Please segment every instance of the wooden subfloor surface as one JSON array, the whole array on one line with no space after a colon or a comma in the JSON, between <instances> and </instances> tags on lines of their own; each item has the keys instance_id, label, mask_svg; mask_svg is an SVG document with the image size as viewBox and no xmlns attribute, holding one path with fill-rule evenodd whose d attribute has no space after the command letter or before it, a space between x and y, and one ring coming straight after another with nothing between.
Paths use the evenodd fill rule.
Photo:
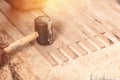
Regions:
<instances>
[{"instance_id":1,"label":"wooden subfloor surface","mask_svg":"<svg viewBox=\"0 0 120 80\"><path fill-rule=\"evenodd\" d=\"M33 32L34 32L34 19L39 16L46 15L53 19L54 24L55 28L54 32L55 40L53 44L49 46L42 46L38 44L34 41L25 46L21 49L15 53L14 57L0 70L0 80L100 80L95 78L99 78L103 77L108 80L120 80L120 24L120 7L119 3L120 1L112 0L48 0L45 5L47 6L45 8L41 10L37 9L32 11L22 11L12 10L10 6L6 2L2 1L0 1L0 35L3 37L0 37L4 42L11 43Z\"/></svg>"}]
</instances>

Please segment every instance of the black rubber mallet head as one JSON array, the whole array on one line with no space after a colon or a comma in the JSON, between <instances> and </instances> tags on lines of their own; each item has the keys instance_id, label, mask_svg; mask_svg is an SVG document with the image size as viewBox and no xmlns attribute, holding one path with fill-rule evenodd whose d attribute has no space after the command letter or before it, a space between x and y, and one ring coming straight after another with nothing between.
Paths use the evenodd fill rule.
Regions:
<instances>
[{"instance_id":1,"label":"black rubber mallet head","mask_svg":"<svg viewBox=\"0 0 120 80\"><path fill-rule=\"evenodd\" d=\"M45 16L39 16L41 17L37 17L34 22L35 27L35 31L37 31L38 32L40 36L37 38L37 42L41 45L49 45L53 43L53 28L52 21L49 17Z\"/></svg>"}]
</instances>

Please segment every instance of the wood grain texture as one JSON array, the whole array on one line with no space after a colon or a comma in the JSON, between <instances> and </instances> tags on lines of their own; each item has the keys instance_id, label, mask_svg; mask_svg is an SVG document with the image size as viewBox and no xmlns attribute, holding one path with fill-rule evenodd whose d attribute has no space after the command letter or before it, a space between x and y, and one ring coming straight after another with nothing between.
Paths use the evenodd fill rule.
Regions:
<instances>
[{"instance_id":1,"label":"wood grain texture","mask_svg":"<svg viewBox=\"0 0 120 80\"><path fill-rule=\"evenodd\" d=\"M119 79L120 77L120 68L119 70L120 62L119 63L120 56L119 52L120 36L120 26L119 28L120 23L119 21L120 17L119 12L120 14L120 7L118 3L114 0L113 1L109 0L53 0L49 0L46 4L46 8L45 8L41 10L37 9L32 11L23 12L23 11L12 10L10 6L6 2L2 1L0 3L0 32L1 30L5 32L7 37L6 39L8 43L11 43L33 32L34 32L34 19L39 16L44 15L46 15L53 19L54 25L54 32L55 40L53 44L48 46L42 46L38 44L38 43L34 41L24 46L16 52L15 52L13 57L12 58L4 68L0 70L0 75L5 75L0 77L1 80L57 80L90 80L91 75L102 76L100 75L105 76L114 79L114 78Z\"/></svg>"}]
</instances>

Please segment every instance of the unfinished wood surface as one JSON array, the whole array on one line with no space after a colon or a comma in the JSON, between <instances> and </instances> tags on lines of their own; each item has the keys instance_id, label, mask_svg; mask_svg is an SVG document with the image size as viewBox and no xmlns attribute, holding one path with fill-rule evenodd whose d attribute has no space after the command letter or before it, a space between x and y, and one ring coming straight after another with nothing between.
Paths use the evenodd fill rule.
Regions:
<instances>
[{"instance_id":1,"label":"unfinished wood surface","mask_svg":"<svg viewBox=\"0 0 120 80\"><path fill-rule=\"evenodd\" d=\"M37 9L32 11L23 12L23 11L12 10L10 6L6 2L2 1L0 3L0 31L4 31L7 38L5 38L9 44L10 43L13 42L33 32L34 32L34 23L33 23L35 18L42 15L46 15L53 19L55 30L54 29L55 40L53 44L48 46L42 46L38 44L34 40L33 42L26 45L16 53L15 54L12 58L0 71L0 80L95 80L92 78L99 77L105 77L118 80L120 79L120 56L119 52L120 46L119 48L120 40L120 26L119 28L120 22L120 7L118 3L118 1L112 0L76 0L48 0L48 2L46 2L46 6L45 8L41 10Z\"/></svg>"}]
</instances>

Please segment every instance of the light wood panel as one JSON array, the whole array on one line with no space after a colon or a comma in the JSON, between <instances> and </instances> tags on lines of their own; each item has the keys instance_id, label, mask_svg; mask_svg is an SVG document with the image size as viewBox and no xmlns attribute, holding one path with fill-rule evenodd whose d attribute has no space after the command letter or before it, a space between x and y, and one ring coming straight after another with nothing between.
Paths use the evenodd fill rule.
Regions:
<instances>
[{"instance_id":1,"label":"light wood panel","mask_svg":"<svg viewBox=\"0 0 120 80\"><path fill-rule=\"evenodd\" d=\"M119 22L120 17L119 15L120 11L120 7L117 2L108 0L99 0L101 1L93 0L49 0L46 4L46 8L45 8L41 10L37 9L32 11L25 12L14 10L12 10L10 6L5 2L3 0L0 4L0 23L1 29L5 31L7 36L8 43L10 43L23 37L33 32L34 30L34 23L33 23L35 18L42 15L46 15L53 19L55 30L54 29L55 40L53 44L49 46L42 46L38 44L34 41L20 49L9 63L5 66L5 71L1 70L6 75L0 78L3 79L24 80L79 80L89 80L91 76L91 75L95 75L99 76L100 75L105 76L108 74L110 78L120 78L119 74L120 72L118 66L120 66L119 63L119 55L118 50L119 52L120 31ZM114 72L109 72L113 69ZM2 72L0 75L3 75ZM6 74L8 73L9 75Z\"/></svg>"}]
</instances>

